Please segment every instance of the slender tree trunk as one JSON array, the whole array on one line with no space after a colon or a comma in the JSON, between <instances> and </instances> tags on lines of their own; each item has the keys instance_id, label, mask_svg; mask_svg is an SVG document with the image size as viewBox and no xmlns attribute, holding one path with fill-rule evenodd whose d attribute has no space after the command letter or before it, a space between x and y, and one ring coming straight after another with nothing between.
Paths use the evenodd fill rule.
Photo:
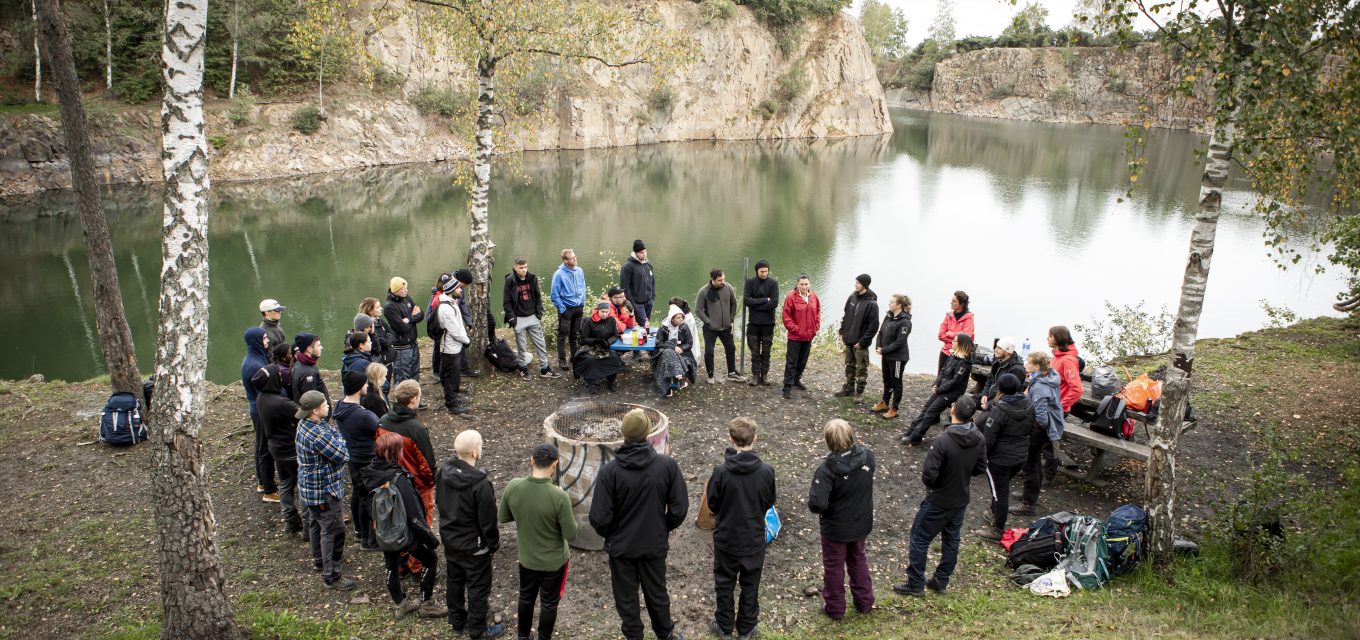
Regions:
<instances>
[{"instance_id":1,"label":"slender tree trunk","mask_svg":"<svg viewBox=\"0 0 1360 640\"><path fill-rule=\"evenodd\" d=\"M113 390L131 392L140 397L141 386L134 345L126 317L107 223L102 205L79 83L59 0L42 0L39 12L39 25L51 65L51 71L57 92L63 131L67 142L67 154L74 187L78 196L78 206L93 286L97 328L105 362Z\"/></svg>"},{"instance_id":2,"label":"slender tree trunk","mask_svg":"<svg viewBox=\"0 0 1360 640\"><path fill-rule=\"evenodd\" d=\"M233 0L232 55L231 70L229 88L229 100L234 100L235 87L236 83L239 46L239 32L240 28L239 13L239 0Z\"/></svg>"},{"instance_id":3,"label":"slender tree trunk","mask_svg":"<svg viewBox=\"0 0 1360 640\"><path fill-rule=\"evenodd\" d=\"M164 184L161 290L159 300L154 403L152 413L152 457L151 476L158 543L157 547L163 615L162 639L234 639L240 637L224 589L225 578L216 541L216 523L207 489L207 466L199 434L204 418L209 300L208 223L207 195L209 182L203 103L204 53L206 46L207 0L178 0L165 4L162 67L164 94L162 110L162 157Z\"/></svg>"},{"instance_id":4,"label":"slender tree trunk","mask_svg":"<svg viewBox=\"0 0 1360 640\"><path fill-rule=\"evenodd\" d=\"M1167 372L1158 420L1149 429L1150 456L1147 463L1145 481L1145 501L1149 515L1151 557L1159 564L1169 562L1173 550L1175 515L1176 454L1188 400L1196 339L1213 252L1222 198L1222 190L1227 178L1234 148L1236 111L1211 136L1202 179L1198 211L1193 229L1181 290L1180 304L1173 330L1171 366Z\"/></svg>"},{"instance_id":5,"label":"slender tree trunk","mask_svg":"<svg viewBox=\"0 0 1360 640\"><path fill-rule=\"evenodd\" d=\"M106 30L106 91L108 96L112 97L113 93L112 88L112 56L111 33L111 16L109 4L109 0L103 0L103 14Z\"/></svg>"},{"instance_id":6,"label":"slender tree trunk","mask_svg":"<svg viewBox=\"0 0 1360 640\"><path fill-rule=\"evenodd\" d=\"M476 140L471 197L469 206L470 232L469 268L473 276L473 283L466 294L471 314L471 321L478 330L479 337L486 329L484 325L489 303L489 284L491 263L488 218L492 163L494 149L493 126L495 91L494 80L497 60L493 58L481 58L478 62L478 81ZM465 351L474 368L483 368L485 364L484 349L473 348Z\"/></svg>"},{"instance_id":7,"label":"slender tree trunk","mask_svg":"<svg viewBox=\"0 0 1360 640\"><path fill-rule=\"evenodd\" d=\"M33 26L34 32L33 37L35 77L35 102L42 103L42 97L41 85L42 81L41 49L39 43L39 33L37 0L31 0L32 10Z\"/></svg>"},{"instance_id":8,"label":"slender tree trunk","mask_svg":"<svg viewBox=\"0 0 1360 640\"><path fill-rule=\"evenodd\" d=\"M324 99L323 88L324 66L324 57L325 51L324 46L319 48L318 61L318 111L324 115Z\"/></svg>"}]
</instances>

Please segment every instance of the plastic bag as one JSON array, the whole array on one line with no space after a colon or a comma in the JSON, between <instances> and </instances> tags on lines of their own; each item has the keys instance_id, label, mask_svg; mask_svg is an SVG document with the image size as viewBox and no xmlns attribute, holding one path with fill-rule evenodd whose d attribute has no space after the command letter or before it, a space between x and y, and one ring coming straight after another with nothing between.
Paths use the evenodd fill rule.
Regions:
<instances>
[{"instance_id":1,"label":"plastic bag","mask_svg":"<svg viewBox=\"0 0 1360 640\"><path fill-rule=\"evenodd\" d=\"M774 507L771 507L765 515L765 536L767 545L776 539L782 527L782 523L778 513Z\"/></svg>"},{"instance_id":2,"label":"plastic bag","mask_svg":"<svg viewBox=\"0 0 1360 640\"><path fill-rule=\"evenodd\" d=\"M1056 569L1043 575L1028 584L1028 588L1034 595L1056 597L1065 597L1070 595L1071 591L1067 581L1066 572L1062 569Z\"/></svg>"}]
</instances>

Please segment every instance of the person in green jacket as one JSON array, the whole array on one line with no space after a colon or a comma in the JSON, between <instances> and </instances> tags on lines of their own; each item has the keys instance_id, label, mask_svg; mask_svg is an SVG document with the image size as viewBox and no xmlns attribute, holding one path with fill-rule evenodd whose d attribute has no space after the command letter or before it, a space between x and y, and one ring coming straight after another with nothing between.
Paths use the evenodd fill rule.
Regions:
<instances>
[{"instance_id":1,"label":"person in green jacket","mask_svg":"<svg viewBox=\"0 0 1360 640\"><path fill-rule=\"evenodd\" d=\"M564 591L568 565L568 543L576 538L577 525L567 493L553 483L560 455L552 444L542 443L535 446L531 455L531 475L510 481L501 496L498 519L500 523L515 522L517 532L520 585L518 603L518 638L529 638L532 629L535 600L540 600L539 622L536 635L539 640L551 640L557 614L557 605Z\"/></svg>"}]
</instances>

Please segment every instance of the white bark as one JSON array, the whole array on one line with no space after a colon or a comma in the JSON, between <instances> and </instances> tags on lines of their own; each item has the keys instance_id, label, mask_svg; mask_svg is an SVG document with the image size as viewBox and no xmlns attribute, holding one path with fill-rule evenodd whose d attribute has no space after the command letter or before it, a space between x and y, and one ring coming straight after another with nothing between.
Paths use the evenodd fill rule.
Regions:
<instances>
[{"instance_id":1,"label":"white bark","mask_svg":"<svg viewBox=\"0 0 1360 640\"><path fill-rule=\"evenodd\" d=\"M206 46L207 0L176 0L165 5L162 57L162 156L165 198L162 234L163 261L159 302L154 404L152 414L152 494L155 504L161 596L164 610L162 638L239 638L224 590L225 578L215 537L216 525L207 489L205 455L198 437L204 419L209 282L207 193L210 188L203 104L204 52Z\"/></svg>"},{"instance_id":2,"label":"white bark","mask_svg":"<svg viewBox=\"0 0 1360 640\"><path fill-rule=\"evenodd\" d=\"M239 17L239 0L233 0L232 53L231 70L229 88L229 100L234 100L235 87L237 75L237 65L238 61L240 21Z\"/></svg>"},{"instance_id":3,"label":"white bark","mask_svg":"<svg viewBox=\"0 0 1360 640\"><path fill-rule=\"evenodd\" d=\"M1175 513L1176 453L1188 399L1195 344L1214 247L1217 225L1220 213L1223 187L1229 172L1235 140L1235 111L1210 139L1202 181L1196 221L1192 231L1181 291L1180 305L1173 330L1172 359L1164 384L1161 410L1157 422L1148 429L1151 453L1147 463L1145 482L1145 502L1149 517L1151 557L1160 563L1169 560L1173 551Z\"/></svg>"},{"instance_id":4,"label":"white bark","mask_svg":"<svg viewBox=\"0 0 1360 640\"><path fill-rule=\"evenodd\" d=\"M112 57L111 34L111 15L109 5L109 0L102 0L103 14L106 30L106 90L108 95L112 96Z\"/></svg>"},{"instance_id":5,"label":"white bark","mask_svg":"<svg viewBox=\"0 0 1360 640\"><path fill-rule=\"evenodd\" d=\"M33 39L35 75L35 102L42 103L42 97L41 86L42 80L41 50L39 43L39 34L38 17L36 0L31 0L33 25Z\"/></svg>"},{"instance_id":6,"label":"white bark","mask_svg":"<svg viewBox=\"0 0 1360 640\"><path fill-rule=\"evenodd\" d=\"M484 331L485 319L487 311L491 262L488 218L492 163L492 159L495 147L493 133L495 90L494 80L497 61L493 58L484 58L478 61L478 86L476 131L475 135L476 143L473 171L473 178L469 210L470 220L470 237L469 268L473 276L473 283L466 295L474 326ZM472 349L467 351L474 365L480 366L483 356L483 349Z\"/></svg>"}]
</instances>

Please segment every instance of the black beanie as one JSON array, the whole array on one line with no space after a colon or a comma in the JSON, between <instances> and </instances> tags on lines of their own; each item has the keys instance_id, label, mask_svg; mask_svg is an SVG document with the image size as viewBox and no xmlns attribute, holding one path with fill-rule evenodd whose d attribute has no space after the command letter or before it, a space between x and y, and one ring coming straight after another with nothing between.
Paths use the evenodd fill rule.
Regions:
<instances>
[{"instance_id":1,"label":"black beanie","mask_svg":"<svg viewBox=\"0 0 1360 640\"><path fill-rule=\"evenodd\" d=\"M471 271L467 269L459 269L454 274L454 279L467 286L473 282L473 277Z\"/></svg>"},{"instance_id":2,"label":"black beanie","mask_svg":"<svg viewBox=\"0 0 1360 640\"><path fill-rule=\"evenodd\" d=\"M637 239L633 242L632 249L634 253L647 249L642 239Z\"/></svg>"},{"instance_id":3,"label":"black beanie","mask_svg":"<svg viewBox=\"0 0 1360 640\"><path fill-rule=\"evenodd\" d=\"M855 278L857 281L867 289L870 285L872 280L870 274L861 274Z\"/></svg>"},{"instance_id":4,"label":"black beanie","mask_svg":"<svg viewBox=\"0 0 1360 640\"><path fill-rule=\"evenodd\" d=\"M757 262L754 267L757 271L762 268L768 268L771 266L767 260L762 259Z\"/></svg>"},{"instance_id":5,"label":"black beanie","mask_svg":"<svg viewBox=\"0 0 1360 640\"><path fill-rule=\"evenodd\" d=\"M362 389L367 380L366 375L357 371L351 371L342 372L342 385L343 391L346 396L355 394Z\"/></svg>"},{"instance_id":6,"label":"black beanie","mask_svg":"<svg viewBox=\"0 0 1360 640\"><path fill-rule=\"evenodd\" d=\"M1011 395L1018 393L1021 387L1020 381L1013 373L1003 373L998 380L998 388L1002 394Z\"/></svg>"}]
</instances>

